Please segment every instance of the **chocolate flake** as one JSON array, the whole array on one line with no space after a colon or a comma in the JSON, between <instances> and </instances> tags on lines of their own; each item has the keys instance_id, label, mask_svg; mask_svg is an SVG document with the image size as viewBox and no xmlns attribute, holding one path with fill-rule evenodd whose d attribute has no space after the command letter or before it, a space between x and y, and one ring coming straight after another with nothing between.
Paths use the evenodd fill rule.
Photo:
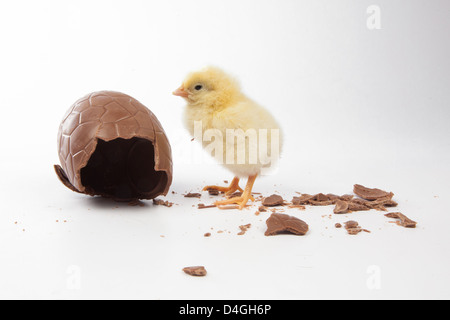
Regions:
<instances>
[{"instance_id":1,"label":"chocolate flake","mask_svg":"<svg viewBox=\"0 0 450 320\"><path fill-rule=\"evenodd\" d=\"M267 236L276 235L282 233L291 233L297 235L305 235L308 230L308 225L303 221L295 217L286 214L276 213L272 213L270 217L266 220L267 228L265 235Z\"/></svg>"},{"instance_id":2,"label":"chocolate flake","mask_svg":"<svg viewBox=\"0 0 450 320\"><path fill-rule=\"evenodd\" d=\"M198 209L213 208L217 206L213 205L206 205L202 203L200 203L197 205Z\"/></svg>"},{"instance_id":3,"label":"chocolate flake","mask_svg":"<svg viewBox=\"0 0 450 320\"><path fill-rule=\"evenodd\" d=\"M369 230L361 228L358 223L358 222L351 220L344 223L345 229L346 229L348 234L353 235L355 235L363 231L371 233L370 232Z\"/></svg>"},{"instance_id":4,"label":"chocolate flake","mask_svg":"<svg viewBox=\"0 0 450 320\"><path fill-rule=\"evenodd\" d=\"M268 209L264 206L259 206L258 211L261 212L266 212L267 210Z\"/></svg>"},{"instance_id":5,"label":"chocolate flake","mask_svg":"<svg viewBox=\"0 0 450 320\"><path fill-rule=\"evenodd\" d=\"M401 213L399 212L393 212L385 214L385 216L391 218L400 219L400 221L396 221L397 225L402 226L406 228L415 228L417 223L417 222L414 221L410 219Z\"/></svg>"},{"instance_id":6,"label":"chocolate flake","mask_svg":"<svg viewBox=\"0 0 450 320\"><path fill-rule=\"evenodd\" d=\"M336 214L340 214L347 213L348 211L348 202L341 200L337 200L336 203L336 205L333 211Z\"/></svg>"},{"instance_id":7,"label":"chocolate flake","mask_svg":"<svg viewBox=\"0 0 450 320\"><path fill-rule=\"evenodd\" d=\"M206 268L205 270L204 266L189 266L191 267L186 267L182 269L186 274L193 276L205 276L207 273Z\"/></svg>"},{"instance_id":8,"label":"chocolate flake","mask_svg":"<svg viewBox=\"0 0 450 320\"><path fill-rule=\"evenodd\" d=\"M272 194L272 195L263 199L262 204L264 206L270 206L268 207L274 206L278 206L283 204L284 202L283 198L281 196L274 194Z\"/></svg>"},{"instance_id":9,"label":"chocolate flake","mask_svg":"<svg viewBox=\"0 0 450 320\"><path fill-rule=\"evenodd\" d=\"M360 197L367 200L375 200L388 197L390 199L395 195L391 192L387 192L383 190L375 188L368 188L364 186L355 183L353 192Z\"/></svg>"},{"instance_id":10,"label":"chocolate flake","mask_svg":"<svg viewBox=\"0 0 450 320\"><path fill-rule=\"evenodd\" d=\"M153 199L153 204L156 205L162 205L167 207L171 207L173 204L172 202L161 200L163 199Z\"/></svg>"},{"instance_id":11,"label":"chocolate flake","mask_svg":"<svg viewBox=\"0 0 450 320\"><path fill-rule=\"evenodd\" d=\"M240 235L244 235L246 232L251 226L250 222L249 224L244 225L240 225L239 227L241 231L238 233L236 234Z\"/></svg>"},{"instance_id":12,"label":"chocolate flake","mask_svg":"<svg viewBox=\"0 0 450 320\"><path fill-rule=\"evenodd\" d=\"M195 198L193 197L197 198L201 198L201 194L199 193L190 193L190 192L184 195L184 197L190 198Z\"/></svg>"},{"instance_id":13,"label":"chocolate flake","mask_svg":"<svg viewBox=\"0 0 450 320\"><path fill-rule=\"evenodd\" d=\"M210 196L211 195L219 195L220 193L220 191L216 189L209 189L207 190Z\"/></svg>"}]
</instances>

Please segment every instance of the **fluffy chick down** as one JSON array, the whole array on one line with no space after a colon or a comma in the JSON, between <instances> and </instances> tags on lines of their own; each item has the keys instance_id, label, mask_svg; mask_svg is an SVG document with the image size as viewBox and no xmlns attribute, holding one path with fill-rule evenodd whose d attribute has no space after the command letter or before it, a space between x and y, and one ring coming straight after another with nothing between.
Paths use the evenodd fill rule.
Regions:
<instances>
[{"instance_id":1,"label":"fluffy chick down","mask_svg":"<svg viewBox=\"0 0 450 320\"><path fill-rule=\"evenodd\" d=\"M282 133L279 125L272 115L263 107L242 93L239 83L235 79L216 67L208 67L200 71L189 74L184 81L180 89L187 103L183 116L184 123L187 129L194 138L195 132L195 123L201 122L201 131L203 139L195 139L201 140L204 148L211 144L211 132L215 133L213 139L221 138L223 148L215 148L215 158L238 177L245 177L261 174L262 169L272 167L276 164L282 148ZM234 132L244 134L239 138L234 138ZM214 141L216 146L221 144ZM278 150L273 150L274 146Z\"/></svg>"}]
</instances>

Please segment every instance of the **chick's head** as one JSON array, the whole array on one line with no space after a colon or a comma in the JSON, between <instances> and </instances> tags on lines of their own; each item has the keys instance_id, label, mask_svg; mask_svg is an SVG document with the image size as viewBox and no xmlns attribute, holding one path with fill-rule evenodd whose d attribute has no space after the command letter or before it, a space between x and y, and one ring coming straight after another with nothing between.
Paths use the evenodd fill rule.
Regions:
<instances>
[{"instance_id":1,"label":"chick's head","mask_svg":"<svg viewBox=\"0 0 450 320\"><path fill-rule=\"evenodd\" d=\"M188 74L180 87L172 94L185 98L190 106L195 106L200 107L217 109L224 108L229 105L240 96L240 90L239 85L235 79L216 67L208 67L202 70Z\"/></svg>"}]
</instances>

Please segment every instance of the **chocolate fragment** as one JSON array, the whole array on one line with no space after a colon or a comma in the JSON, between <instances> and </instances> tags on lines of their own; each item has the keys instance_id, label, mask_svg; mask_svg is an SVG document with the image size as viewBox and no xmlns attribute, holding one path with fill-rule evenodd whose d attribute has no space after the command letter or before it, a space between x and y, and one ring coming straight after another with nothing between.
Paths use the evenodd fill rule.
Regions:
<instances>
[{"instance_id":1,"label":"chocolate fragment","mask_svg":"<svg viewBox=\"0 0 450 320\"><path fill-rule=\"evenodd\" d=\"M337 200L335 204L337 204L336 205L333 211L336 214L340 214L347 213L349 207L348 202L341 200Z\"/></svg>"},{"instance_id":2,"label":"chocolate fragment","mask_svg":"<svg viewBox=\"0 0 450 320\"><path fill-rule=\"evenodd\" d=\"M282 205L284 201L282 197L278 195L274 194L270 195L272 196L266 197L262 200L262 205L265 206L269 206L269 207Z\"/></svg>"},{"instance_id":3,"label":"chocolate fragment","mask_svg":"<svg viewBox=\"0 0 450 320\"><path fill-rule=\"evenodd\" d=\"M206 205L202 203L200 203L197 205L198 209L213 208L217 206L213 205Z\"/></svg>"},{"instance_id":4,"label":"chocolate fragment","mask_svg":"<svg viewBox=\"0 0 450 320\"><path fill-rule=\"evenodd\" d=\"M207 273L206 268L205 270L204 266L189 266L191 267L186 267L182 269L186 274L193 276L205 276Z\"/></svg>"},{"instance_id":5,"label":"chocolate fragment","mask_svg":"<svg viewBox=\"0 0 450 320\"><path fill-rule=\"evenodd\" d=\"M336 223L335 226L336 228L340 228L343 226L339 223Z\"/></svg>"},{"instance_id":6,"label":"chocolate fragment","mask_svg":"<svg viewBox=\"0 0 450 320\"><path fill-rule=\"evenodd\" d=\"M309 200L313 199L315 195L303 194L299 197L294 196L291 202L292 202L293 205L305 205L309 204Z\"/></svg>"},{"instance_id":7,"label":"chocolate fragment","mask_svg":"<svg viewBox=\"0 0 450 320\"><path fill-rule=\"evenodd\" d=\"M172 182L172 161L170 144L161 125L154 114L138 101L131 97L122 93L110 91L102 91L89 94L75 102L67 112L59 128L58 137L58 150L61 166L54 165L56 174L64 185L73 191L93 196L98 195L120 201L129 201L135 199L153 199L160 195L166 195Z\"/></svg>"},{"instance_id":8,"label":"chocolate fragment","mask_svg":"<svg viewBox=\"0 0 450 320\"><path fill-rule=\"evenodd\" d=\"M188 193L183 196L189 198L195 198L193 197L197 198L201 198L201 194L199 193Z\"/></svg>"},{"instance_id":9,"label":"chocolate fragment","mask_svg":"<svg viewBox=\"0 0 450 320\"><path fill-rule=\"evenodd\" d=\"M339 199L340 200L346 201L350 201L352 200L354 196L352 195L345 194L345 195L340 196Z\"/></svg>"},{"instance_id":10,"label":"chocolate fragment","mask_svg":"<svg viewBox=\"0 0 450 320\"><path fill-rule=\"evenodd\" d=\"M344 223L345 229L346 229L348 234L353 235L355 235L359 233L363 230L356 221L351 220Z\"/></svg>"},{"instance_id":11,"label":"chocolate fragment","mask_svg":"<svg viewBox=\"0 0 450 320\"><path fill-rule=\"evenodd\" d=\"M242 196L242 192L238 191L235 192L229 195L227 195L227 198L233 198Z\"/></svg>"},{"instance_id":12,"label":"chocolate fragment","mask_svg":"<svg viewBox=\"0 0 450 320\"><path fill-rule=\"evenodd\" d=\"M153 199L153 204L156 205L162 205L167 207L171 207L173 204L172 202L161 200L163 199Z\"/></svg>"},{"instance_id":13,"label":"chocolate fragment","mask_svg":"<svg viewBox=\"0 0 450 320\"><path fill-rule=\"evenodd\" d=\"M311 195L307 194L303 194L299 197L294 196L291 202L292 202L293 205L305 205L324 206L334 204L338 199L339 201L339 196L332 194L328 194L326 195L322 193L317 193L319 194Z\"/></svg>"},{"instance_id":14,"label":"chocolate fragment","mask_svg":"<svg viewBox=\"0 0 450 320\"><path fill-rule=\"evenodd\" d=\"M355 235L361 232L362 230L363 232L363 229L359 227L355 227L357 228L347 228L347 233L351 235Z\"/></svg>"},{"instance_id":15,"label":"chocolate fragment","mask_svg":"<svg viewBox=\"0 0 450 320\"><path fill-rule=\"evenodd\" d=\"M351 220L344 223L346 229L353 228L355 228L359 226L358 222L356 221Z\"/></svg>"},{"instance_id":16,"label":"chocolate fragment","mask_svg":"<svg viewBox=\"0 0 450 320\"><path fill-rule=\"evenodd\" d=\"M238 233L236 234L240 235L244 235L246 232L251 226L250 222L249 224L244 225L240 225L239 227L241 231Z\"/></svg>"},{"instance_id":17,"label":"chocolate fragment","mask_svg":"<svg viewBox=\"0 0 450 320\"><path fill-rule=\"evenodd\" d=\"M399 212L393 212L385 214L385 216L391 218L400 219L400 221L396 221L397 225L402 226L406 228L415 228L417 223L417 222L414 221L410 219L403 214Z\"/></svg>"},{"instance_id":18,"label":"chocolate fragment","mask_svg":"<svg viewBox=\"0 0 450 320\"><path fill-rule=\"evenodd\" d=\"M368 202L368 201L361 199L355 198L348 202L348 210L353 212L354 211L366 211L372 209L372 208Z\"/></svg>"},{"instance_id":19,"label":"chocolate fragment","mask_svg":"<svg viewBox=\"0 0 450 320\"><path fill-rule=\"evenodd\" d=\"M291 233L297 235L305 235L308 230L308 225L303 221L295 217L286 214L276 213L272 213L270 217L266 220L267 228L265 232L266 236L276 235L282 233Z\"/></svg>"},{"instance_id":20,"label":"chocolate fragment","mask_svg":"<svg viewBox=\"0 0 450 320\"><path fill-rule=\"evenodd\" d=\"M219 195L220 193L220 191L215 189L209 189L207 190L210 196L211 195Z\"/></svg>"},{"instance_id":21,"label":"chocolate fragment","mask_svg":"<svg viewBox=\"0 0 450 320\"><path fill-rule=\"evenodd\" d=\"M204 237L210 237L211 235L212 234L208 232L204 234Z\"/></svg>"},{"instance_id":22,"label":"chocolate fragment","mask_svg":"<svg viewBox=\"0 0 450 320\"><path fill-rule=\"evenodd\" d=\"M387 197L383 197L376 200L370 202L370 205L374 208L379 207L377 206L391 207L395 207L398 205L397 202L393 201L389 196Z\"/></svg>"},{"instance_id":23,"label":"chocolate fragment","mask_svg":"<svg viewBox=\"0 0 450 320\"><path fill-rule=\"evenodd\" d=\"M258 209L259 212L266 212L267 210L268 209L264 206L259 206Z\"/></svg>"},{"instance_id":24,"label":"chocolate fragment","mask_svg":"<svg viewBox=\"0 0 450 320\"><path fill-rule=\"evenodd\" d=\"M355 183L353 192L360 197L367 200L376 200L382 198L387 198L391 199L392 198L394 194L391 192L387 192L383 190L375 188L368 188L364 186Z\"/></svg>"}]
</instances>

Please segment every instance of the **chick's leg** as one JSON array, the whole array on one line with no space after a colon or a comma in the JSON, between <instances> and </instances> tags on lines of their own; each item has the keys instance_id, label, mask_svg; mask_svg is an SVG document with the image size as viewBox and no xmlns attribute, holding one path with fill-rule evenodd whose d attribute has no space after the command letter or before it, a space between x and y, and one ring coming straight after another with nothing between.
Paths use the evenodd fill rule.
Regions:
<instances>
[{"instance_id":1,"label":"chick's leg","mask_svg":"<svg viewBox=\"0 0 450 320\"><path fill-rule=\"evenodd\" d=\"M203 191L212 190L216 190L222 192L224 192L226 195L234 193L235 191L239 191L243 192L243 191L239 186L239 179L238 177L234 177L232 181L228 187L223 187L211 185L203 187Z\"/></svg>"},{"instance_id":2,"label":"chick's leg","mask_svg":"<svg viewBox=\"0 0 450 320\"><path fill-rule=\"evenodd\" d=\"M248 178L247 184L243 193L241 197L236 197L225 200L220 201L216 201L214 204L217 206L231 204L238 204L240 210L245 207L249 199L253 201L254 201L253 197L251 195L252 189L257 176L258 175L253 175Z\"/></svg>"}]
</instances>

